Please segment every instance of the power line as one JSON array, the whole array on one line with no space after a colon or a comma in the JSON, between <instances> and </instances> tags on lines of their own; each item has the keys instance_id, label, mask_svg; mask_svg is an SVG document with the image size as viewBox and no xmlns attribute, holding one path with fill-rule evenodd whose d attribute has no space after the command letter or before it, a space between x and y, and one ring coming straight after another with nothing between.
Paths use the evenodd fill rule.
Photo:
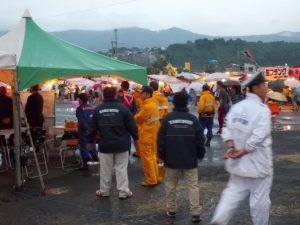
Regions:
<instances>
[{"instance_id":1,"label":"power line","mask_svg":"<svg viewBox=\"0 0 300 225\"><path fill-rule=\"evenodd\" d=\"M96 10L98 9L110 7L118 5L126 4L137 1L139 0L128 0L126 1L121 1L105 5L97 7L82 9L84 10L79 10L63 13L50 16L37 18L34 20L43 20L51 18L59 17L62 16L75 14L85 12Z\"/></svg>"}]
</instances>

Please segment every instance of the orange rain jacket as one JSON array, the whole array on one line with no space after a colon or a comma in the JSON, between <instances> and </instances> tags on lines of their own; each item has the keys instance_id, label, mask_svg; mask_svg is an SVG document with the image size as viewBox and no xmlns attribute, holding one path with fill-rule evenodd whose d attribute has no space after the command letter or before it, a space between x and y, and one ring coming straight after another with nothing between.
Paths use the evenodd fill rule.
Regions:
<instances>
[{"instance_id":1,"label":"orange rain jacket","mask_svg":"<svg viewBox=\"0 0 300 225\"><path fill-rule=\"evenodd\" d=\"M170 112L168 101L166 97L161 93L158 91L154 91L153 94L153 98L157 101L159 112L160 119L162 119L166 114Z\"/></svg>"},{"instance_id":2,"label":"orange rain jacket","mask_svg":"<svg viewBox=\"0 0 300 225\"><path fill-rule=\"evenodd\" d=\"M159 118L160 120L158 108L156 101L152 98L149 98L144 101L141 109L134 117L137 124L139 125L141 129L139 137L139 141L142 143L156 143L157 135L158 130L160 125Z\"/></svg>"},{"instance_id":3,"label":"orange rain jacket","mask_svg":"<svg viewBox=\"0 0 300 225\"><path fill-rule=\"evenodd\" d=\"M138 146L140 158L141 158L142 166L145 178L146 185L155 185L160 182L162 178L159 173L157 161L157 145L156 143L158 130L160 125L158 108L156 100L154 98L150 98L143 101L143 105L141 109L135 116L136 123L138 124L139 130L139 135Z\"/></svg>"},{"instance_id":4,"label":"orange rain jacket","mask_svg":"<svg viewBox=\"0 0 300 225\"><path fill-rule=\"evenodd\" d=\"M213 117L215 112L216 107L216 103L215 98L210 92L211 91L203 91L200 97L198 106L197 111L200 115L202 117Z\"/></svg>"}]
</instances>

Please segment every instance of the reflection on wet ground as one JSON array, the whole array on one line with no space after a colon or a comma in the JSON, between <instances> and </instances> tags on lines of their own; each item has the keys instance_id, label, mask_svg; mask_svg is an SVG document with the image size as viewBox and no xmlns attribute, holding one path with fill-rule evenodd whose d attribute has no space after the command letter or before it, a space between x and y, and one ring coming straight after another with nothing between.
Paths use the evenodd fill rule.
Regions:
<instances>
[{"instance_id":1,"label":"reflection on wet ground","mask_svg":"<svg viewBox=\"0 0 300 225\"><path fill-rule=\"evenodd\" d=\"M275 117L275 122L273 128L273 132L278 132L291 131L300 130L300 113L292 112L282 112L279 116ZM212 164L221 164L224 162L223 157L225 149L221 139L221 135L215 135L211 143L211 147L206 149L206 155L202 163L207 165ZM62 125L66 119L67 120L75 121L77 120L75 115L76 109L72 108L70 103L57 103L55 108L56 110L56 125ZM218 124L217 117L215 117L214 124L213 133L216 133L218 129ZM196 107L190 108L190 112L197 116ZM131 152L135 151L134 147L132 147Z\"/></svg>"}]
</instances>

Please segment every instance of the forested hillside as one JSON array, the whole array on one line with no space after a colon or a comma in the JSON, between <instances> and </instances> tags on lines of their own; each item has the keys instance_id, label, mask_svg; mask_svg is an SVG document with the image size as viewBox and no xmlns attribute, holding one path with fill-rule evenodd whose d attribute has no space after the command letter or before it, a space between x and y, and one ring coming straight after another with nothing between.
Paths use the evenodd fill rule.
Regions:
<instances>
[{"instance_id":1,"label":"forested hillside","mask_svg":"<svg viewBox=\"0 0 300 225\"><path fill-rule=\"evenodd\" d=\"M167 61L172 63L174 66L181 67L186 62L190 62L192 66L192 71L201 71L205 70L208 61L212 59L218 60L221 67L225 67L232 63L237 63L248 62L246 58L241 53L242 50L249 50L254 56L259 65L263 66L282 65L286 64L291 65L300 65L300 43L290 43L281 41L277 42L264 43L260 41L258 42L247 42L239 39L237 40L230 40L226 41L223 39L216 39L212 40L204 39L200 39L193 42L188 42L185 44L174 44L169 46L165 52Z\"/></svg>"}]
</instances>

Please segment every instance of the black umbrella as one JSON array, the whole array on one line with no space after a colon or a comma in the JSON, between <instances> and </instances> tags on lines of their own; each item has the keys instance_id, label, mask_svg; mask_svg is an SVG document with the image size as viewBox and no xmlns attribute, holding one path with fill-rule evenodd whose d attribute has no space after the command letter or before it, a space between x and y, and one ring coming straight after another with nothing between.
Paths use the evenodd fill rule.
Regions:
<instances>
[{"instance_id":1,"label":"black umbrella","mask_svg":"<svg viewBox=\"0 0 300 225\"><path fill-rule=\"evenodd\" d=\"M268 88L272 89L274 91L278 92L282 92L285 85L284 86L284 81L286 80L282 79L277 79L279 80L270 81L268 84Z\"/></svg>"},{"instance_id":2,"label":"black umbrella","mask_svg":"<svg viewBox=\"0 0 300 225\"><path fill-rule=\"evenodd\" d=\"M235 86L240 86L241 85L240 82L233 80L228 80L224 82L223 81L223 85L228 87Z\"/></svg>"}]
</instances>

